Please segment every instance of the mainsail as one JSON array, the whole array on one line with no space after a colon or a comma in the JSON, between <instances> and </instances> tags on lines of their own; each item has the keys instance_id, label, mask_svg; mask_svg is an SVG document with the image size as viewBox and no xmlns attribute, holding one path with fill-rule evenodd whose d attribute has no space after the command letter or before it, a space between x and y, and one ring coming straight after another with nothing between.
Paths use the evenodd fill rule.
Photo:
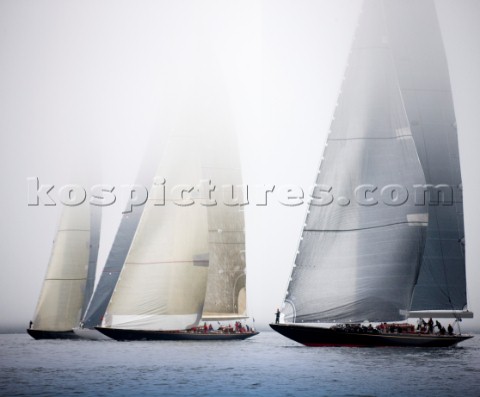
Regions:
<instances>
[{"instance_id":1,"label":"mainsail","mask_svg":"<svg viewBox=\"0 0 480 397\"><path fill-rule=\"evenodd\" d=\"M217 112L213 124L210 128L210 140L213 146L205 157L202 168L204 177L215 185L217 203L207 207L208 222L209 252L210 256L207 287L202 318L206 320L224 320L246 318L246 269L245 246L244 217L242 178L238 149L235 135L225 119L229 112Z\"/></svg>"},{"instance_id":2,"label":"mainsail","mask_svg":"<svg viewBox=\"0 0 480 397\"><path fill-rule=\"evenodd\" d=\"M463 215L462 190L457 131L447 62L434 3L430 0L397 0L384 2L395 62L398 73L400 85L413 135L425 175L427 184L432 186L426 200L430 200L428 226L425 250L420 273L413 297L412 310L442 310L449 311L465 309L467 304L465 270L464 224Z\"/></svg>"},{"instance_id":3,"label":"mainsail","mask_svg":"<svg viewBox=\"0 0 480 397\"><path fill-rule=\"evenodd\" d=\"M286 297L284 311L288 322L334 322L391 321L404 319L409 309L423 254L428 215L427 207L414 205L413 185L425 185L425 178L416 148L401 92L381 0L365 1L349 59L349 63L314 189Z\"/></svg>"},{"instance_id":4,"label":"mainsail","mask_svg":"<svg viewBox=\"0 0 480 397\"><path fill-rule=\"evenodd\" d=\"M91 289L91 274L95 275L96 258L98 251L99 228L100 224L98 211L92 212L90 217L90 206L84 202L82 205L64 208L62 213L47 272L33 321L33 329L37 330L59 332L72 330L78 323L82 315L82 309L89 297L85 290Z\"/></svg>"}]
</instances>

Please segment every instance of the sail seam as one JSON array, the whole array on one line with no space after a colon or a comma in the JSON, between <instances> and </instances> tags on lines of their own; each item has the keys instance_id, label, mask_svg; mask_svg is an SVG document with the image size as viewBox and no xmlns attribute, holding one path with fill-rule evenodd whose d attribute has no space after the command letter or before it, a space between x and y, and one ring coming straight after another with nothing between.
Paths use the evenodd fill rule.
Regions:
<instances>
[{"instance_id":1,"label":"sail seam","mask_svg":"<svg viewBox=\"0 0 480 397\"><path fill-rule=\"evenodd\" d=\"M90 230L88 229L59 229L58 232L72 231L75 232L75 231L80 232L90 232Z\"/></svg>"},{"instance_id":2,"label":"sail seam","mask_svg":"<svg viewBox=\"0 0 480 397\"><path fill-rule=\"evenodd\" d=\"M373 229L386 227L405 224L414 224L423 225L426 223L424 222L412 222L405 221L401 222L398 222L382 225L373 226L360 228L350 229L327 229L323 230L319 229L304 229L304 231L309 232L343 232L356 231Z\"/></svg>"},{"instance_id":3,"label":"sail seam","mask_svg":"<svg viewBox=\"0 0 480 397\"><path fill-rule=\"evenodd\" d=\"M408 134L406 135L399 135L392 137L363 137L343 138L332 138L328 140L330 141L340 141L359 140L381 140L398 139L408 137L412 138L412 134Z\"/></svg>"},{"instance_id":4,"label":"sail seam","mask_svg":"<svg viewBox=\"0 0 480 397\"><path fill-rule=\"evenodd\" d=\"M209 262L209 260L178 260L176 261L164 261L158 262L160 261L152 262L126 262L126 264L131 265L150 265L159 264L178 263L192 263L205 262Z\"/></svg>"},{"instance_id":5,"label":"sail seam","mask_svg":"<svg viewBox=\"0 0 480 397\"><path fill-rule=\"evenodd\" d=\"M420 88L416 89L412 88L404 88L400 89L403 91L418 92L434 92L447 93L451 93L451 90L449 89L439 89L423 88L425 89Z\"/></svg>"},{"instance_id":6,"label":"sail seam","mask_svg":"<svg viewBox=\"0 0 480 397\"><path fill-rule=\"evenodd\" d=\"M226 230L222 229L221 232L223 233L227 232L232 233L243 233L243 231L237 230ZM218 229L209 229L209 232L218 232Z\"/></svg>"},{"instance_id":7,"label":"sail seam","mask_svg":"<svg viewBox=\"0 0 480 397\"><path fill-rule=\"evenodd\" d=\"M57 281L82 281L88 279L86 278L47 278L44 280L48 281L52 281L50 280Z\"/></svg>"},{"instance_id":8,"label":"sail seam","mask_svg":"<svg viewBox=\"0 0 480 397\"><path fill-rule=\"evenodd\" d=\"M209 241L209 243L214 244L232 245L242 245L245 243L241 242L221 242L213 241Z\"/></svg>"}]
</instances>

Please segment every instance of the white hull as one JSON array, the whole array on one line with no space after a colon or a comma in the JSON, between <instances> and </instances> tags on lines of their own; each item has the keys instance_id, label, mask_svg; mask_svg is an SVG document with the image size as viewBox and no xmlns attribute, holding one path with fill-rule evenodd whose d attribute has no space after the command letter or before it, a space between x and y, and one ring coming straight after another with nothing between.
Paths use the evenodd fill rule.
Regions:
<instances>
[{"instance_id":1,"label":"white hull","mask_svg":"<svg viewBox=\"0 0 480 397\"><path fill-rule=\"evenodd\" d=\"M96 340L111 340L111 339L95 329L83 328L74 328L73 330L75 334L81 338L81 339Z\"/></svg>"}]
</instances>

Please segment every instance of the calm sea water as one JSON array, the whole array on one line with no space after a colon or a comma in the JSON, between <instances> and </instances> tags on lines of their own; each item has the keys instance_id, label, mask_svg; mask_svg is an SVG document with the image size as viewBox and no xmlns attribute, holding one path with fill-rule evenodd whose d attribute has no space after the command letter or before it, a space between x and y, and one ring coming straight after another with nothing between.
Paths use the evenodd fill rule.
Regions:
<instances>
[{"instance_id":1,"label":"calm sea water","mask_svg":"<svg viewBox=\"0 0 480 397\"><path fill-rule=\"evenodd\" d=\"M0 396L161 396L249 396L382 396L386 395L405 396L480 396L480 334L456 348L440 349L402 348L308 348L295 343L273 332L265 332L247 341L223 342L126 342L104 341L35 341L26 334L14 334L0 335Z\"/></svg>"}]
</instances>

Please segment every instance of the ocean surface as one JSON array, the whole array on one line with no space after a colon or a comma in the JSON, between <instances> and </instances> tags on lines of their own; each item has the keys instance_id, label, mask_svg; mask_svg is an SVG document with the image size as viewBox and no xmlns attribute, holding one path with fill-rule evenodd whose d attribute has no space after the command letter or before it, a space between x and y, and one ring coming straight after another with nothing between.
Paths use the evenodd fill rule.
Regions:
<instances>
[{"instance_id":1,"label":"ocean surface","mask_svg":"<svg viewBox=\"0 0 480 397\"><path fill-rule=\"evenodd\" d=\"M35 341L26 334L0 334L0 396L229 396L436 396L480 396L480 335L454 348L316 348L304 347L273 332L263 332L257 336L245 341L223 342L129 342L73 340L69 341L53 340Z\"/></svg>"}]
</instances>

